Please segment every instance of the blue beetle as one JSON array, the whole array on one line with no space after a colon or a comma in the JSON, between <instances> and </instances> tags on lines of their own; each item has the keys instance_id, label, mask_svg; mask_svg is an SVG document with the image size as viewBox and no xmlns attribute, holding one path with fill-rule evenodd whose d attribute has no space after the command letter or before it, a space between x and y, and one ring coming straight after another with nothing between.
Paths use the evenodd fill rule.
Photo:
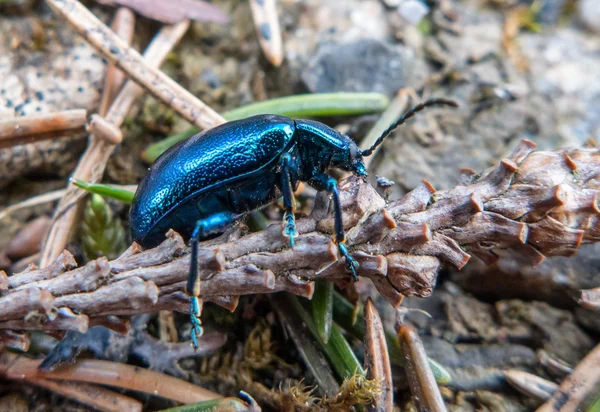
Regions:
<instances>
[{"instance_id":1,"label":"blue beetle","mask_svg":"<svg viewBox=\"0 0 600 412\"><path fill-rule=\"evenodd\" d=\"M293 193L299 182L303 181L318 190L326 190L332 194L334 203L335 239L340 253L345 259L347 269L356 281L358 264L349 254L346 247L340 202L336 180L326 173L331 168L338 168L362 176L368 176L362 157L370 155L396 127L426 107L436 105L458 106L454 101L443 99L432 99L415 106L387 128L369 149L362 151L351 138L319 122L307 120L297 120L277 115L260 115L226 123L198 134L171 148L157 159L137 189L130 212L130 223L133 239L145 248L157 246L169 229L173 229L190 241L192 251L187 289L190 300L193 345L197 347L197 337L202 334L200 315L200 282L197 265L198 241L221 232L248 213L270 203L282 195L285 209L283 235L287 237L292 248L297 234L294 215L295 206Z\"/></svg>"}]
</instances>

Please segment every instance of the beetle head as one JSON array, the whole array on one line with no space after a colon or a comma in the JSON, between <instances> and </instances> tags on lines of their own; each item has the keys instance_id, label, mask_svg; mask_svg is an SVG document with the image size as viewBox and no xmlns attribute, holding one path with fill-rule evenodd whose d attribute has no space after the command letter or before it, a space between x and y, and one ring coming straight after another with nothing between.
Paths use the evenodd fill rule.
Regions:
<instances>
[{"instance_id":1,"label":"beetle head","mask_svg":"<svg viewBox=\"0 0 600 412\"><path fill-rule=\"evenodd\" d=\"M368 176L364 162L362 152L353 141L349 146L349 151L348 162L350 166L350 171L360 176Z\"/></svg>"},{"instance_id":2,"label":"beetle head","mask_svg":"<svg viewBox=\"0 0 600 412\"><path fill-rule=\"evenodd\" d=\"M362 176L367 176L366 168L363 159L362 152L353 140L349 137L339 133L339 138L344 144L332 151L331 166Z\"/></svg>"}]
</instances>

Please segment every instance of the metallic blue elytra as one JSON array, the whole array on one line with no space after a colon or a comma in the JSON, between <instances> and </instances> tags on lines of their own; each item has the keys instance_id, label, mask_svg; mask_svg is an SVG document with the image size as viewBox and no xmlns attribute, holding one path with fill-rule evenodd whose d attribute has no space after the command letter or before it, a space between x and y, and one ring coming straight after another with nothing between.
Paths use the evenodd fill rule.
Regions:
<instances>
[{"instance_id":1,"label":"metallic blue elytra","mask_svg":"<svg viewBox=\"0 0 600 412\"><path fill-rule=\"evenodd\" d=\"M351 138L319 122L307 120L298 120L276 115L260 115L224 124L196 135L170 149L158 158L138 187L130 212L130 223L133 239L146 249L160 244L169 229L173 229L189 240L192 249L187 291L190 296L190 310L192 325L192 341L196 347L196 339L202 332L200 320L201 306L199 302L200 282L198 275L198 241L211 235L221 233L230 225L248 213L270 203L282 195L285 209L282 235L287 236L291 247L297 235L294 214L295 206L293 191L302 180L318 190L326 190L332 193L335 217L335 239L339 252L345 259L347 269L356 280L357 263L350 255L346 245L337 182L327 173L329 168L337 168L362 176L367 175L362 156L369 156L391 131L420 110L433 105L457 105L451 100L433 99L416 106L391 125L368 150L362 151Z\"/></svg>"},{"instance_id":2,"label":"metallic blue elytra","mask_svg":"<svg viewBox=\"0 0 600 412\"><path fill-rule=\"evenodd\" d=\"M138 187L130 213L130 221L133 239L144 247L153 247L163 241L165 232L172 228L188 239L197 221L222 211L230 211L237 215L242 215L273 200L275 187L271 169L277 167L280 155L291 147L294 133L294 120L280 116L258 116L253 118L226 123L218 127L198 134L171 148L158 158ZM261 178L265 173L269 175L270 185Z\"/></svg>"}]
</instances>

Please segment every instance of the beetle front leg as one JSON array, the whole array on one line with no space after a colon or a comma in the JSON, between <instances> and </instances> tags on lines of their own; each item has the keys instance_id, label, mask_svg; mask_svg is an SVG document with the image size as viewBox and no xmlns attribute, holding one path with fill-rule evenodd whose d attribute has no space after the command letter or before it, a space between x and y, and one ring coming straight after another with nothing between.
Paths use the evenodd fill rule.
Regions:
<instances>
[{"instance_id":1,"label":"beetle front leg","mask_svg":"<svg viewBox=\"0 0 600 412\"><path fill-rule=\"evenodd\" d=\"M294 240L298 235L296 228L294 212L296 208L291 175L292 171L297 167L292 157L289 153L286 153L281 156L281 183L285 210L284 217L284 225L283 235L289 238L289 243L290 247L294 247Z\"/></svg>"},{"instance_id":2,"label":"beetle front leg","mask_svg":"<svg viewBox=\"0 0 600 412\"><path fill-rule=\"evenodd\" d=\"M338 188L337 181L333 178L325 174L317 177L316 179L324 188L332 194L334 205L334 216L336 240L336 244L341 255L344 256L347 270L351 272L353 277L354 281L358 280L356 271L359 266L358 262L350 256L347 248L345 244L345 234L343 224L342 211Z\"/></svg>"}]
</instances>

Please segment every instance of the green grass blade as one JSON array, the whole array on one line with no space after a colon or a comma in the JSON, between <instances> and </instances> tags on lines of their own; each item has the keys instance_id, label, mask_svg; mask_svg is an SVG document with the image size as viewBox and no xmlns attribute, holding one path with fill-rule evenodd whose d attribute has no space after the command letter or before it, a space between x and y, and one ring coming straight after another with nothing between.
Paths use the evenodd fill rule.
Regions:
<instances>
[{"instance_id":1,"label":"green grass blade","mask_svg":"<svg viewBox=\"0 0 600 412\"><path fill-rule=\"evenodd\" d=\"M224 116L228 121L241 119L258 114L278 114L296 118L305 117L346 116L383 111L390 102L385 95L377 93L320 93L289 96L255 103L226 112Z\"/></svg>"},{"instance_id":2,"label":"green grass blade","mask_svg":"<svg viewBox=\"0 0 600 412\"><path fill-rule=\"evenodd\" d=\"M325 279L320 279L315 282L315 291L311 303L313 318L319 334L322 340L326 343L328 343L331 332L333 320L333 283Z\"/></svg>"},{"instance_id":3,"label":"green grass blade","mask_svg":"<svg viewBox=\"0 0 600 412\"><path fill-rule=\"evenodd\" d=\"M384 111L390 102L385 95L377 93L322 93L320 94L309 94L290 96L254 103L223 113L223 117L229 121L236 120L259 114L277 114L296 118L305 117L344 116L378 112ZM142 153L142 159L149 163L154 162L162 153L175 144L189 138L200 131L196 128L191 128L151 145Z\"/></svg>"},{"instance_id":4,"label":"green grass blade","mask_svg":"<svg viewBox=\"0 0 600 412\"><path fill-rule=\"evenodd\" d=\"M122 202L127 204L131 204L134 196L134 192L133 192L120 188L103 184L94 184L90 183L77 179L72 178L71 183L80 188L92 193L111 198Z\"/></svg>"},{"instance_id":5,"label":"green grass blade","mask_svg":"<svg viewBox=\"0 0 600 412\"><path fill-rule=\"evenodd\" d=\"M331 363L338 376L343 379L352 376L355 372L362 373L364 372L362 367L348 343L342 334L340 328L335 323L332 325L330 339L326 344L321 338L316 326L310 313L300 302L296 296L289 295L290 305L300 316L309 329L319 346L320 346Z\"/></svg>"},{"instance_id":6,"label":"green grass blade","mask_svg":"<svg viewBox=\"0 0 600 412\"><path fill-rule=\"evenodd\" d=\"M222 411L247 411L248 407L244 402L236 398L225 398L221 399L217 399L200 402L167 409L160 411L161 412L189 412Z\"/></svg>"}]
</instances>

